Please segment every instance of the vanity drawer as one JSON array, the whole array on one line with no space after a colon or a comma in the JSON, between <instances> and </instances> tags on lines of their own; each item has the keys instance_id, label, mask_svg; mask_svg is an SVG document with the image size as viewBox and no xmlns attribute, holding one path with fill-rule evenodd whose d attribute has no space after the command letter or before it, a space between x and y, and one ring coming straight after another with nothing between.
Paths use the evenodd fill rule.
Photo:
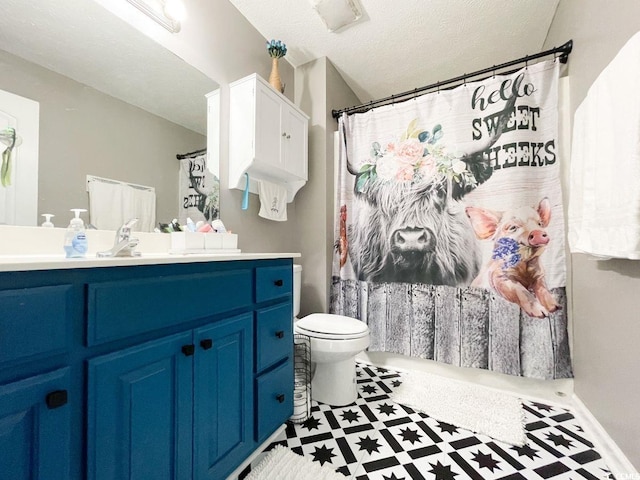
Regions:
<instances>
[{"instance_id":1,"label":"vanity drawer","mask_svg":"<svg viewBox=\"0 0 640 480\"><path fill-rule=\"evenodd\" d=\"M276 267L261 267L256 269L256 299L257 303L286 296L292 293L293 274L291 266L280 266Z\"/></svg>"},{"instance_id":2,"label":"vanity drawer","mask_svg":"<svg viewBox=\"0 0 640 480\"><path fill-rule=\"evenodd\" d=\"M292 314L292 307L290 302L259 310L256 314L256 372L260 372L271 365L284 358L292 356L293 349Z\"/></svg>"},{"instance_id":3,"label":"vanity drawer","mask_svg":"<svg viewBox=\"0 0 640 480\"><path fill-rule=\"evenodd\" d=\"M0 316L0 364L22 360L27 360L31 357L47 354L51 355L64 352L68 348L70 338L69 329L72 323L68 316L71 285L41 287L0 291L0 305L2 309Z\"/></svg>"},{"instance_id":4,"label":"vanity drawer","mask_svg":"<svg viewBox=\"0 0 640 480\"><path fill-rule=\"evenodd\" d=\"M219 314L239 308L252 305L252 269L240 269L220 272L133 279L110 282L93 283L88 285L88 323L87 344L91 346L149 331Z\"/></svg>"},{"instance_id":5,"label":"vanity drawer","mask_svg":"<svg viewBox=\"0 0 640 480\"><path fill-rule=\"evenodd\" d=\"M256 441L259 443L272 433L292 415L293 411L293 406L294 374L292 362L289 361L270 372L259 376L256 380L257 410L256 423Z\"/></svg>"}]
</instances>

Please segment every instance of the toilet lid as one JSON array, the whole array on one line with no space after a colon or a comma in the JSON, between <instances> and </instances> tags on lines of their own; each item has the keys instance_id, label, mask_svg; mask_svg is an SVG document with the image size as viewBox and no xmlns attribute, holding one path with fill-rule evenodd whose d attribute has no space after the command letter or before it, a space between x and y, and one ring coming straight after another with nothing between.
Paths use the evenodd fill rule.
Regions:
<instances>
[{"instance_id":1,"label":"toilet lid","mask_svg":"<svg viewBox=\"0 0 640 480\"><path fill-rule=\"evenodd\" d=\"M367 335L369 332L368 326L363 322L353 318L340 315L328 314L311 314L297 321L295 325L297 333L305 334L316 338L349 339L360 338Z\"/></svg>"}]
</instances>

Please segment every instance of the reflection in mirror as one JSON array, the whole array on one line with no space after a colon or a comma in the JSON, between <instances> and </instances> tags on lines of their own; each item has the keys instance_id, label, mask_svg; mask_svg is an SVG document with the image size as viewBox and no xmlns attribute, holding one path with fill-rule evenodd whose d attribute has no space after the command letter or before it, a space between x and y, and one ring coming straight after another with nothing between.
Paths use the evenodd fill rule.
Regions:
<instances>
[{"instance_id":1,"label":"reflection in mirror","mask_svg":"<svg viewBox=\"0 0 640 480\"><path fill-rule=\"evenodd\" d=\"M0 222L27 225L41 223L41 214L54 213L53 223L58 227L66 227L71 217L70 208L89 208L85 176L92 175L155 188L157 221L166 222L178 217L183 200L179 195L180 164L175 155L207 148L207 94L218 87L215 82L93 1L69 0L62 2L25 2L21 0L4 0L0 5L0 89L39 104L39 135L14 150L13 176L24 174L28 169L37 183L37 191L30 194L37 207L27 220L4 216ZM29 148L38 153L36 167L28 167L21 160ZM6 111L6 104L0 100L0 112Z\"/></svg>"}]
</instances>

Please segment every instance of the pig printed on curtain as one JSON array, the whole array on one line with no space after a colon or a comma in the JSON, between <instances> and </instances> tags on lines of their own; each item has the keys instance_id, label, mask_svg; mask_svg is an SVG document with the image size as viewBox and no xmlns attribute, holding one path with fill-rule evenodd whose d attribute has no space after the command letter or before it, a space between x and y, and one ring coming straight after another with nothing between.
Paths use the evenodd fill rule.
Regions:
<instances>
[{"instance_id":1,"label":"pig printed on curtain","mask_svg":"<svg viewBox=\"0 0 640 480\"><path fill-rule=\"evenodd\" d=\"M509 374L540 378L564 378L572 376L568 339L563 205L560 187L560 163L558 143L558 63L552 60L529 66L509 75L502 75L349 116L339 118L340 144L331 311L365 320L371 331L371 350L399 353L467 367L483 368Z\"/></svg>"}]
</instances>

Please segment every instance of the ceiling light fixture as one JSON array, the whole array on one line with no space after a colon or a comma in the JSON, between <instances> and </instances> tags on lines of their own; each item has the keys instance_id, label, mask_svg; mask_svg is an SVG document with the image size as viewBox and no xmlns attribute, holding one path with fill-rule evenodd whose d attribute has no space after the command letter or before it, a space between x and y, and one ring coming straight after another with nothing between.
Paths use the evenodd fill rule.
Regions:
<instances>
[{"instance_id":1,"label":"ceiling light fixture","mask_svg":"<svg viewBox=\"0 0 640 480\"><path fill-rule=\"evenodd\" d=\"M186 10L182 0L127 0L127 1L160 25L172 33L178 33L181 28L180 22L186 18Z\"/></svg>"},{"instance_id":2,"label":"ceiling light fixture","mask_svg":"<svg viewBox=\"0 0 640 480\"><path fill-rule=\"evenodd\" d=\"M362 17L362 10L357 0L309 0L313 8L321 18L330 32L335 32L340 29L354 23Z\"/></svg>"}]
</instances>

